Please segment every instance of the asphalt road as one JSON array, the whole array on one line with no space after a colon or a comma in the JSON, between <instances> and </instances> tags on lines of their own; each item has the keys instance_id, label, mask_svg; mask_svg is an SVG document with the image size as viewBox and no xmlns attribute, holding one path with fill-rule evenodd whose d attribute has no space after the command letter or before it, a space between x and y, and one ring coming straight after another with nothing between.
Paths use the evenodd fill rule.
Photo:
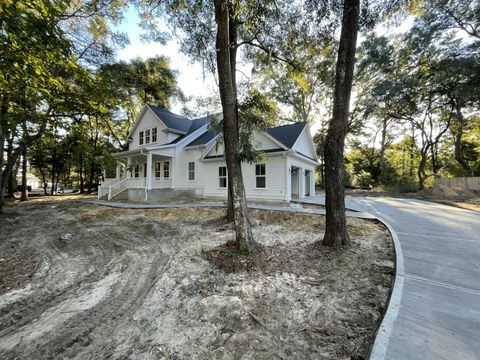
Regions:
<instances>
[{"instance_id":1,"label":"asphalt road","mask_svg":"<svg viewBox=\"0 0 480 360\"><path fill-rule=\"evenodd\" d=\"M374 215L387 224L396 235L397 265L396 281L387 313L377 336L371 359L404 359L467 360L480 359L480 213L414 199L347 197L346 202L347 207ZM324 204L324 197L313 197L313 202Z\"/></svg>"}]
</instances>

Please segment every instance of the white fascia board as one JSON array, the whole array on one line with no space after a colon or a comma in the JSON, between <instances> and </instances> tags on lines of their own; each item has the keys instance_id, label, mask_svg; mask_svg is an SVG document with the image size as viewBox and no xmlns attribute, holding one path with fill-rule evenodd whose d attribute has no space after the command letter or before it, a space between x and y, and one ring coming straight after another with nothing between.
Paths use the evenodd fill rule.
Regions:
<instances>
[{"instance_id":1,"label":"white fascia board","mask_svg":"<svg viewBox=\"0 0 480 360\"><path fill-rule=\"evenodd\" d=\"M210 142L206 144L206 147L204 152L200 158L200 161L204 160L205 157L213 147L216 143L219 138L219 137L218 133Z\"/></svg>"},{"instance_id":2,"label":"white fascia board","mask_svg":"<svg viewBox=\"0 0 480 360\"><path fill-rule=\"evenodd\" d=\"M302 159L302 160L310 163L315 165L316 166L320 165L319 161L317 159L316 161L294 150L292 150L288 152L288 156L289 155Z\"/></svg>"},{"instance_id":3,"label":"white fascia board","mask_svg":"<svg viewBox=\"0 0 480 360\"><path fill-rule=\"evenodd\" d=\"M171 144L175 146L176 147L182 146L186 143L188 143L192 141L200 136L207 131L207 124L205 124L198 129L196 130L192 133L179 141L177 143L173 144Z\"/></svg>"}]
</instances>

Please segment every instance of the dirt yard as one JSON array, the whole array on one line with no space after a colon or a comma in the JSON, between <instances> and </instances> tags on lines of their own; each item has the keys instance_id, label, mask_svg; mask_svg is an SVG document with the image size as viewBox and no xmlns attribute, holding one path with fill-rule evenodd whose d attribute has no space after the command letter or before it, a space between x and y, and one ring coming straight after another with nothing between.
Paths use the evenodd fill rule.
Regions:
<instances>
[{"instance_id":1,"label":"dirt yard","mask_svg":"<svg viewBox=\"0 0 480 360\"><path fill-rule=\"evenodd\" d=\"M315 244L323 236L324 219L318 216L260 211L252 212L253 232L266 251L252 260L220 246L233 238L233 230L223 219L224 209L125 210L85 204L65 197L62 201L37 201L7 207L6 214L0 217L0 359L335 359L365 359L385 308L393 277L393 250L389 234L381 225L365 220L349 220L349 228L354 243L348 250L337 252Z\"/></svg>"}]
</instances>

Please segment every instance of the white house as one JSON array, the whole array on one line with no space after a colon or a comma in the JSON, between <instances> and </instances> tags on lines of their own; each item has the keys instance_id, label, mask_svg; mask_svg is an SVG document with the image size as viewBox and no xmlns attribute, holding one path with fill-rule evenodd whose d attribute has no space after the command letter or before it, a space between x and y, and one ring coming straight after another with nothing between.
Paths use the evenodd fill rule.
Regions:
<instances>
[{"instance_id":1,"label":"white house","mask_svg":"<svg viewBox=\"0 0 480 360\"><path fill-rule=\"evenodd\" d=\"M106 178L99 188L98 194L99 198L105 196L109 199L126 190L129 200L155 202L180 195L223 198L227 198L227 184L228 180L222 144L219 136L214 130L210 129L207 117L191 120L156 106L146 105L128 136L129 150L113 154L118 162L115 178ZM275 127L253 135L251 140L254 147L264 152L264 159L261 163L253 164L243 163L242 169L247 199L257 199L289 201L294 197L301 198L314 195L315 187L314 178L315 168L318 164L309 126L305 123L294 124Z\"/></svg>"}]
</instances>

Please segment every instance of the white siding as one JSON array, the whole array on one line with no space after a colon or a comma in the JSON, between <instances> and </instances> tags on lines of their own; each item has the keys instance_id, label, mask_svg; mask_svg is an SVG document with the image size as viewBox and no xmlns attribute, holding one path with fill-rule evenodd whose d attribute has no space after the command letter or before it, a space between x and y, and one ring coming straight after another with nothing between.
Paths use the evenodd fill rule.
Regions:
<instances>
[{"instance_id":1,"label":"white siding","mask_svg":"<svg viewBox=\"0 0 480 360\"><path fill-rule=\"evenodd\" d=\"M167 143L169 143L180 137L181 135L175 133L169 132L167 134Z\"/></svg>"},{"instance_id":2,"label":"white siding","mask_svg":"<svg viewBox=\"0 0 480 360\"><path fill-rule=\"evenodd\" d=\"M307 125L300 135L295 144L293 148L293 150L295 150L300 153L305 155L313 159L316 159L317 157L311 141L311 137L310 130L308 126Z\"/></svg>"},{"instance_id":3,"label":"white siding","mask_svg":"<svg viewBox=\"0 0 480 360\"><path fill-rule=\"evenodd\" d=\"M132 140L129 144L129 150L133 150L140 147L139 142L139 132L153 127L157 127L157 142L155 143L150 142L148 146L153 145L159 145L167 143L167 134L163 131L165 127L158 119L151 110L147 108L142 118L138 120L140 122L132 135ZM147 146L147 144L143 143L142 147Z\"/></svg>"},{"instance_id":4,"label":"white siding","mask_svg":"<svg viewBox=\"0 0 480 360\"><path fill-rule=\"evenodd\" d=\"M205 182L208 182L205 176L205 172L203 168L204 163L199 162L202 152L199 149L189 150L179 149L176 154L175 161L175 188L184 189L201 189L203 190ZM188 173L188 162L195 162L195 180L189 180Z\"/></svg>"},{"instance_id":5,"label":"white siding","mask_svg":"<svg viewBox=\"0 0 480 360\"><path fill-rule=\"evenodd\" d=\"M275 142L265 135L261 133L257 132L255 132L250 139L252 144L255 149L263 149L261 150L275 149L280 148L280 145Z\"/></svg>"},{"instance_id":6,"label":"white siding","mask_svg":"<svg viewBox=\"0 0 480 360\"><path fill-rule=\"evenodd\" d=\"M242 164L243 179L246 193L248 199L261 199L284 200L285 196L285 158L281 156L268 157L264 163L266 164L266 188L256 189L255 164ZM208 196L227 197L227 188L219 188L219 181L218 170L220 166L226 166L224 161L213 161L211 162L203 162L202 172L205 179L206 178L204 195Z\"/></svg>"}]
</instances>

